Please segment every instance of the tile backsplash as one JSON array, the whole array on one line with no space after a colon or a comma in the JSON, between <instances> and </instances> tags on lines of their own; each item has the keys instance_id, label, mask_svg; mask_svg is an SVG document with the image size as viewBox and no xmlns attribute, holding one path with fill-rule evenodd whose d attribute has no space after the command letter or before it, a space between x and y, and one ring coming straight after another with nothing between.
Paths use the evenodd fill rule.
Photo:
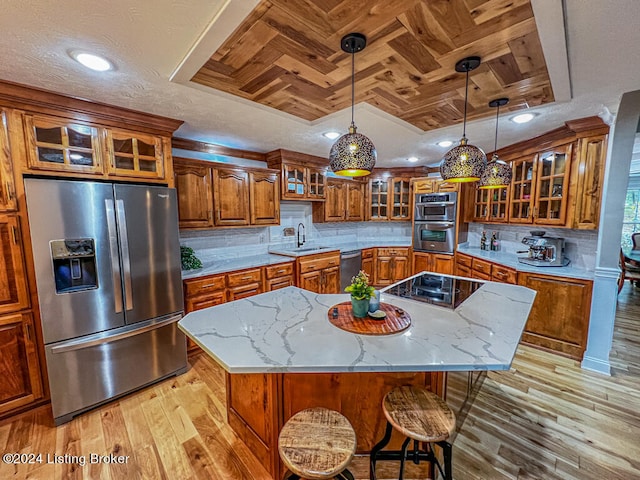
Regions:
<instances>
[{"instance_id":1,"label":"tile backsplash","mask_svg":"<svg viewBox=\"0 0 640 480\"><path fill-rule=\"evenodd\" d=\"M500 250L515 254L516 251L527 250L527 246L521 243L522 238L530 235L530 230L544 230L547 237L560 237L565 239L565 256L571 260L573 266L594 271L597 242L597 231L577 230L562 228L553 228L529 225L529 226L469 223L468 242L470 247L479 247L483 229L486 233L487 239L491 239L491 234L495 231L500 242Z\"/></svg>"}]
</instances>

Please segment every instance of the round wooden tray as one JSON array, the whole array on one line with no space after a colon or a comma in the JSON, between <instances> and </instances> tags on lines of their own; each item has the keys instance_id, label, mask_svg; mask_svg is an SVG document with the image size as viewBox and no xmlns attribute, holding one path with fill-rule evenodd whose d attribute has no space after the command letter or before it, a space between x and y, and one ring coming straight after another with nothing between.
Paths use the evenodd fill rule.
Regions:
<instances>
[{"instance_id":1,"label":"round wooden tray","mask_svg":"<svg viewBox=\"0 0 640 480\"><path fill-rule=\"evenodd\" d=\"M329 320L332 324L341 329L353 333L367 335L383 335L396 333L407 329L411 323L411 318L407 312L399 308L389 304L381 303L379 309L384 311L388 315L382 319L375 319L368 316L363 318L357 318L353 316L351 302L342 302L329 308L328 315ZM333 316L334 309L337 309L337 316Z\"/></svg>"}]
</instances>

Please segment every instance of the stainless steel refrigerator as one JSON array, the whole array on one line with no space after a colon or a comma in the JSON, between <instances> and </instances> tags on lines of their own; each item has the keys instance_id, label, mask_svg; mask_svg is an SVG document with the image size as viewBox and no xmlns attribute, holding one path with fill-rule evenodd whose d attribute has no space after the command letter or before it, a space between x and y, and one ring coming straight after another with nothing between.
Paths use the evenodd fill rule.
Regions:
<instances>
[{"instance_id":1,"label":"stainless steel refrigerator","mask_svg":"<svg viewBox=\"0 0 640 480\"><path fill-rule=\"evenodd\" d=\"M108 400L169 376L186 371L186 339L175 323L182 317L183 306L176 194L174 189L153 186L26 178L25 187L53 413L56 424L64 423L76 415Z\"/></svg>"}]
</instances>

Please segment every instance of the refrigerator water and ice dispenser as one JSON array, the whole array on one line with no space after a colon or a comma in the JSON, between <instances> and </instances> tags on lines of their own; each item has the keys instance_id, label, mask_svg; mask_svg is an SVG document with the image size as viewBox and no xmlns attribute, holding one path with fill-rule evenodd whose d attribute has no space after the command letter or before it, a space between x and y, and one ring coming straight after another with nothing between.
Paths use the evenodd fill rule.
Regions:
<instances>
[{"instance_id":1,"label":"refrigerator water and ice dispenser","mask_svg":"<svg viewBox=\"0 0 640 480\"><path fill-rule=\"evenodd\" d=\"M55 282L56 294L63 294L93 289L98 287L97 283L95 249L94 239L88 238L82 238L78 239L70 239L54 240L50 241L51 254L53 263L53 270Z\"/></svg>"}]
</instances>

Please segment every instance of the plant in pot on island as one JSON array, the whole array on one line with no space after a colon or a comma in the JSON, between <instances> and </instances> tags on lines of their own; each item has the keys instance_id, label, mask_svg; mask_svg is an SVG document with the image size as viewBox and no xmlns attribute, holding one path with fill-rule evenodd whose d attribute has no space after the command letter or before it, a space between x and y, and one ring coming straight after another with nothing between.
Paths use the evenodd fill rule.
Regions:
<instances>
[{"instance_id":1,"label":"plant in pot on island","mask_svg":"<svg viewBox=\"0 0 640 480\"><path fill-rule=\"evenodd\" d=\"M345 288L345 292L351 293L351 300L353 313L354 317L359 318L366 317L369 307L369 301L374 295L375 288L369 285L369 277L362 269L357 275L353 277L350 285Z\"/></svg>"}]
</instances>

